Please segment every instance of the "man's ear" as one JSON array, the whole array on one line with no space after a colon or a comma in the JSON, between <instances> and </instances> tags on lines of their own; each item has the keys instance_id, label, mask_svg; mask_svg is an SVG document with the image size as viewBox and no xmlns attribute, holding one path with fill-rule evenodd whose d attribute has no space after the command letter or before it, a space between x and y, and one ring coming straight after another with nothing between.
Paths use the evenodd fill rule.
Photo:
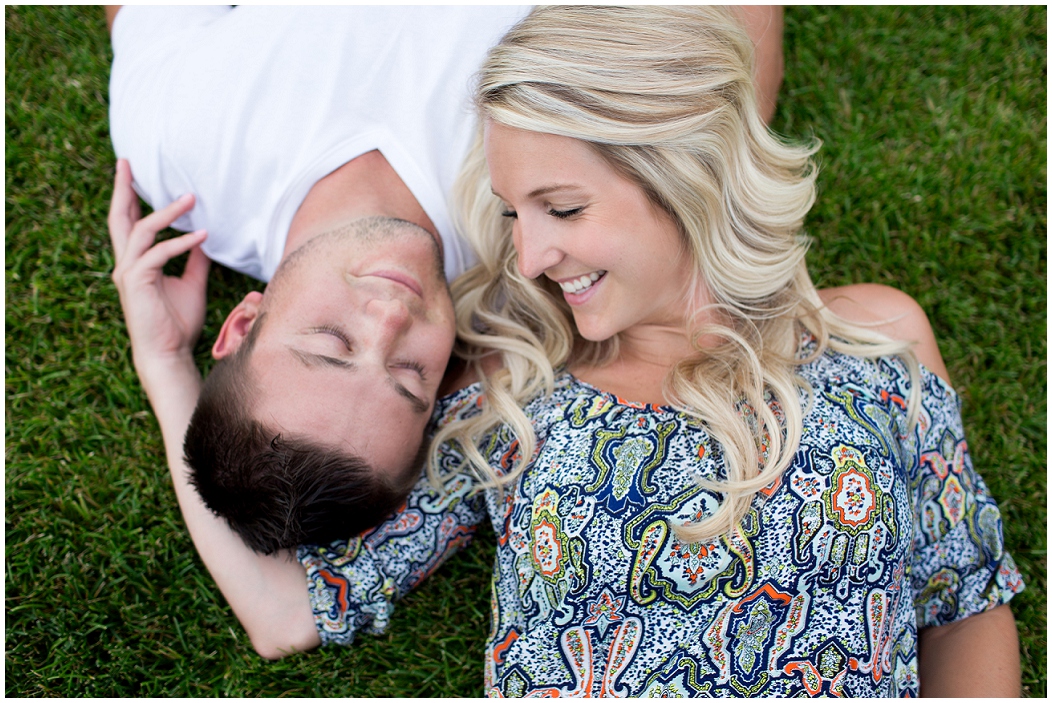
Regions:
<instances>
[{"instance_id":1,"label":"man's ear","mask_svg":"<svg viewBox=\"0 0 1052 703\"><path fill-rule=\"evenodd\" d=\"M235 307L227 317L222 326L212 350L212 357L218 360L226 357L236 352L258 318L263 298L263 294L257 291L252 291Z\"/></svg>"}]
</instances>

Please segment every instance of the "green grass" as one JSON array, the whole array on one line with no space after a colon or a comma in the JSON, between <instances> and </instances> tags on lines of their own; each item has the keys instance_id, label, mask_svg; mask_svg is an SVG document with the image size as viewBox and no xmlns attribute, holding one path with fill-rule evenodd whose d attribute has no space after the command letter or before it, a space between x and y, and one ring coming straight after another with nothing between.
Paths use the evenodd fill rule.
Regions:
<instances>
[{"instance_id":1,"label":"green grass","mask_svg":"<svg viewBox=\"0 0 1052 703\"><path fill-rule=\"evenodd\" d=\"M389 635L362 638L350 649L328 649L270 664L258 658L192 549L171 490L158 429L132 368L116 293L108 277L113 264L105 224L114 161L107 129L108 40L100 8L7 7L6 21L6 694L27 696L294 695L399 696L480 694L492 535L451 563L400 606ZM1046 12L1044 8L887 8L789 8L786 15L786 76L774 127L790 135L822 138L820 198L807 223L815 242L809 261L819 286L872 280L900 287L922 303L935 327L952 379L964 398L965 423L974 459L1003 509L1007 542L1029 585L1013 602L1021 639L1025 693L1046 694ZM254 282L215 266L210 283L209 315L198 351L202 364L225 312Z\"/></svg>"}]
</instances>

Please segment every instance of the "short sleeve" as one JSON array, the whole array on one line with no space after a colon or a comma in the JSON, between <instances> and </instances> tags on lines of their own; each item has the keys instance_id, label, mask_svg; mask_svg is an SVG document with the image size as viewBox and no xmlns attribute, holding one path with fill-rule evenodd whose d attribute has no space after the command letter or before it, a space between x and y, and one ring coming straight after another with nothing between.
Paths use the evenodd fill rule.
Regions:
<instances>
[{"instance_id":1,"label":"short sleeve","mask_svg":"<svg viewBox=\"0 0 1052 703\"><path fill-rule=\"evenodd\" d=\"M114 19L111 41L115 57L123 61L137 61L143 54L148 54L170 37L177 38L185 31L208 24L224 17L233 10L232 6L207 5L181 6L146 6L126 5L121 8Z\"/></svg>"},{"instance_id":2,"label":"short sleeve","mask_svg":"<svg viewBox=\"0 0 1052 703\"><path fill-rule=\"evenodd\" d=\"M172 193L167 186L172 165L164 160L164 118L173 111L173 77L185 66L184 53L194 50L196 37L204 30L227 18L234 9L230 6L150 6L124 5L114 19L111 37L113 53L109 85L109 111L110 135L116 157L128 159L132 168L134 189L154 210L163 207L186 191ZM190 215L184 215L173 223L173 228L183 231L193 230Z\"/></svg>"},{"instance_id":3,"label":"short sleeve","mask_svg":"<svg viewBox=\"0 0 1052 703\"><path fill-rule=\"evenodd\" d=\"M922 408L910 442L913 456L914 542L911 577L918 627L939 626L963 619L1007 602L1024 587L1021 576L1012 558L1004 549L1001 513L981 477L974 469L963 430L959 396L941 379L922 367Z\"/></svg>"},{"instance_id":4,"label":"short sleeve","mask_svg":"<svg viewBox=\"0 0 1052 703\"><path fill-rule=\"evenodd\" d=\"M378 527L348 541L301 546L296 555L305 568L310 602L322 644L350 645L359 631L377 634L384 632L394 609L393 603L426 578L450 556L470 542L478 525L487 517L486 500L471 477L451 470L442 491L436 491L425 476L421 477L401 509ZM432 420L433 428L477 412L479 386L475 384L438 401ZM453 469L463 461L456 447L447 444L440 448L438 460L445 469Z\"/></svg>"},{"instance_id":5,"label":"short sleeve","mask_svg":"<svg viewBox=\"0 0 1052 703\"><path fill-rule=\"evenodd\" d=\"M479 495L472 496L473 481L464 476L457 476L447 482L445 492L436 492L424 477L416 486L402 509L380 526L349 541L339 541L328 545L300 546L296 556L306 569L309 598L322 644L350 645L359 630L378 635L385 631L394 608L393 602L404 595L429 575L447 558L470 542L477 525L485 518L485 504Z\"/></svg>"}]
</instances>

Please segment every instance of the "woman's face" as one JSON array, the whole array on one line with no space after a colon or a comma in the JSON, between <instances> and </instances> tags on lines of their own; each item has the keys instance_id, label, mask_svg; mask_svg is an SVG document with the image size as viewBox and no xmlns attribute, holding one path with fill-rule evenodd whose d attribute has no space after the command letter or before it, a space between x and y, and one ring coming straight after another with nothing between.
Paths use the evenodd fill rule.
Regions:
<instances>
[{"instance_id":1,"label":"woman's face","mask_svg":"<svg viewBox=\"0 0 1052 703\"><path fill-rule=\"evenodd\" d=\"M586 340L601 341L623 332L637 332L648 326L684 328L692 269L691 259L673 218L650 202L642 189L622 176L585 142L571 138L516 129L489 121L486 126L485 147L494 193L506 203L505 215L514 218L513 234L520 273L532 279L543 274L559 284L573 312L578 331Z\"/></svg>"}]
</instances>

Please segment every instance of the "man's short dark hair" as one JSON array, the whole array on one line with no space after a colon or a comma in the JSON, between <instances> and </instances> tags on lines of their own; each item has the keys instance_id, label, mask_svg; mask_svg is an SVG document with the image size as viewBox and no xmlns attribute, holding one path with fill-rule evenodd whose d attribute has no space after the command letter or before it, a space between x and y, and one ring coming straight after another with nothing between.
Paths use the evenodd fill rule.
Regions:
<instances>
[{"instance_id":1,"label":"man's short dark hair","mask_svg":"<svg viewBox=\"0 0 1052 703\"><path fill-rule=\"evenodd\" d=\"M266 315L259 316L240 348L232 355L217 362L206 379L184 440L184 457L190 468L190 480L210 510L225 519L250 548L265 555L303 544L324 544L340 539L347 539L379 524L403 502L419 474L428 444L423 441L414 466L408 467L402 482L389 482L359 456L297 436L283 436L253 419L247 409L252 394L248 360Z\"/></svg>"}]
</instances>

